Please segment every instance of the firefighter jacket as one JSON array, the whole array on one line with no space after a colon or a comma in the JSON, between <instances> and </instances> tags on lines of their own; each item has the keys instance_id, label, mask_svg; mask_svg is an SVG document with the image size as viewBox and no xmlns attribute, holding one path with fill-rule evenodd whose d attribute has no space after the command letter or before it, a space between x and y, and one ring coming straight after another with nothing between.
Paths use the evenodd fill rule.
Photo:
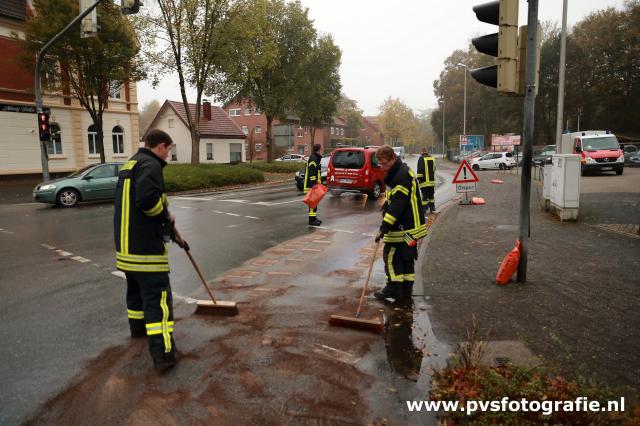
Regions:
<instances>
[{"instance_id":1,"label":"firefighter jacket","mask_svg":"<svg viewBox=\"0 0 640 426\"><path fill-rule=\"evenodd\" d=\"M417 170L417 174L416 176L419 183L420 188L435 186L435 174L436 166L434 157L427 154L423 154L418 160Z\"/></svg>"},{"instance_id":2,"label":"firefighter jacket","mask_svg":"<svg viewBox=\"0 0 640 426\"><path fill-rule=\"evenodd\" d=\"M423 238L427 235L427 229L424 218L424 210L414 172L398 158L389 171L385 179L386 188L385 195L386 200L383 206L383 220L379 231L384 234L383 241L387 243L400 243L404 241L411 245L413 241Z\"/></svg>"},{"instance_id":3,"label":"firefighter jacket","mask_svg":"<svg viewBox=\"0 0 640 426\"><path fill-rule=\"evenodd\" d=\"M162 170L166 163L151 151L145 148L140 148L138 152L122 167L119 173L119 179L116 190L114 223L117 269L128 272L169 272L167 241L171 233L171 225L169 221L168 201L164 189L163 174Z\"/></svg>"},{"instance_id":4,"label":"firefighter jacket","mask_svg":"<svg viewBox=\"0 0 640 426\"><path fill-rule=\"evenodd\" d=\"M304 183L304 193L306 193L317 183L321 183L321 155L315 152L313 152L306 164L305 176Z\"/></svg>"}]
</instances>

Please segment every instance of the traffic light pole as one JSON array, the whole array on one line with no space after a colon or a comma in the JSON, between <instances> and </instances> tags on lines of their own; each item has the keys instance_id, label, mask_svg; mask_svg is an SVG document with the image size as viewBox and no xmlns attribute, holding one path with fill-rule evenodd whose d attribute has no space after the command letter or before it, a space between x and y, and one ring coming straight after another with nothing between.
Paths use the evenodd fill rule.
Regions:
<instances>
[{"instance_id":1,"label":"traffic light pole","mask_svg":"<svg viewBox=\"0 0 640 426\"><path fill-rule=\"evenodd\" d=\"M54 43L76 24L92 12L102 0L96 0L95 3L81 13L62 30L51 39L45 45L38 53L36 57L35 80L35 103L37 116L43 112L41 89L41 71L43 59L48 51ZM43 180L47 182L50 178L49 173L47 146L46 141L42 141L40 145L41 151L41 156L43 175Z\"/></svg>"},{"instance_id":2,"label":"traffic light pole","mask_svg":"<svg viewBox=\"0 0 640 426\"><path fill-rule=\"evenodd\" d=\"M528 243L530 231L530 207L532 152L534 129L534 118L535 112L537 56L536 51L538 27L537 23L538 11L538 0L528 0L528 27L526 57L525 88L523 140L524 138L521 186L520 209L520 258L517 270L517 282L526 282L528 252Z\"/></svg>"}]
</instances>

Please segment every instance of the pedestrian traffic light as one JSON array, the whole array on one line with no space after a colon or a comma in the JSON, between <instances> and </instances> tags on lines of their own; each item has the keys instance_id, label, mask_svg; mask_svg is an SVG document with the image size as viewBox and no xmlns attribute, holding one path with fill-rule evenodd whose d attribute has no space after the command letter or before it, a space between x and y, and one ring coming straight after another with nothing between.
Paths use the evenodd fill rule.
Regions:
<instances>
[{"instance_id":1,"label":"pedestrian traffic light","mask_svg":"<svg viewBox=\"0 0 640 426\"><path fill-rule=\"evenodd\" d=\"M141 0L122 0L121 3L121 10L122 14L126 15L138 13L140 8L143 4Z\"/></svg>"},{"instance_id":2,"label":"pedestrian traffic light","mask_svg":"<svg viewBox=\"0 0 640 426\"><path fill-rule=\"evenodd\" d=\"M82 19L80 27L81 29L81 38L93 37L97 36L98 31L97 12L95 6L92 11L86 16ZM94 1L92 0L80 0L80 8L81 12L85 11L93 5Z\"/></svg>"},{"instance_id":3,"label":"pedestrian traffic light","mask_svg":"<svg viewBox=\"0 0 640 426\"><path fill-rule=\"evenodd\" d=\"M500 26L498 33L490 34L472 39L472 43L479 52L497 57L497 65L470 70L472 77L481 84L497 88L498 93L507 94L518 94L518 20L518 0L497 0L472 7L473 10L480 21Z\"/></svg>"},{"instance_id":4,"label":"pedestrian traffic light","mask_svg":"<svg viewBox=\"0 0 640 426\"><path fill-rule=\"evenodd\" d=\"M39 135L40 141L48 141L51 135L50 132L49 114L42 112L38 114Z\"/></svg>"}]
</instances>

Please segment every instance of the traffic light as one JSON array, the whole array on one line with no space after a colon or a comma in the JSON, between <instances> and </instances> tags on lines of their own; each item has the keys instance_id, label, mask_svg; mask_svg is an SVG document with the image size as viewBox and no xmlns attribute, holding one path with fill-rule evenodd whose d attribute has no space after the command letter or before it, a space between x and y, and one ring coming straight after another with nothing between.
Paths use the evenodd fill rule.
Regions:
<instances>
[{"instance_id":1,"label":"traffic light","mask_svg":"<svg viewBox=\"0 0 640 426\"><path fill-rule=\"evenodd\" d=\"M93 37L97 36L98 28L97 15L97 11L95 7L87 16L82 19L80 27L81 29L81 38ZM80 9L82 13L94 4L94 0L80 0Z\"/></svg>"},{"instance_id":2,"label":"traffic light","mask_svg":"<svg viewBox=\"0 0 640 426\"><path fill-rule=\"evenodd\" d=\"M525 95L525 76L527 59L526 61L526 53L528 33L528 26L524 26L520 27L519 42L518 78L518 95ZM537 96L539 84L539 68L540 60L541 38L542 31L539 23L537 27L536 54L536 61L535 92Z\"/></svg>"},{"instance_id":3,"label":"traffic light","mask_svg":"<svg viewBox=\"0 0 640 426\"><path fill-rule=\"evenodd\" d=\"M39 133L40 141L49 141L51 135L50 131L49 114L42 112L38 114L38 119Z\"/></svg>"},{"instance_id":4,"label":"traffic light","mask_svg":"<svg viewBox=\"0 0 640 426\"><path fill-rule=\"evenodd\" d=\"M122 0L121 3L121 10L122 14L126 15L138 13L140 8L143 4L141 0Z\"/></svg>"},{"instance_id":5,"label":"traffic light","mask_svg":"<svg viewBox=\"0 0 640 426\"><path fill-rule=\"evenodd\" d=\"M497 65L470 70L472 77L480 83L492 87L496 87L498 92L504 94L518 94L518 32L518 0L498 0L472 7L479 21L499 26L499 32L475 38L471 41L479 52L497 57Z\"/></svg>"}]
</instances>

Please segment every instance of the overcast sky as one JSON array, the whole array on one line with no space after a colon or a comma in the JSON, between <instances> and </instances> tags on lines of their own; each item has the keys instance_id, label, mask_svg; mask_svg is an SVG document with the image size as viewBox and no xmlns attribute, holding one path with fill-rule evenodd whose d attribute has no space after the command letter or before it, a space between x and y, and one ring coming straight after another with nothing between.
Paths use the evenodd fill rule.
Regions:
<instances>
[{"instance_id":1,"label":"overcast sky","mask_svg":"<svg viewBox=\"0 0 640 426\"><path fill-rule=\"evenodd\" d=\"M437 79L443 68L444 60L456 49L465 49L473 36L497 32L497 27L477 21L472 9L473 5L482 4L487 0L301 0L319 32L332 34L336 43L342 49L342 61L340 72L344 94L355 100L366 115L377 115L379 107L387 97L398 97L415 111L436 107L436 99L433 93L433 81ZM138 100L141 106L155 99L162 102L166 99L181 100L177 76L167 77L155 90L146 82L138 83ZM569 27L594 11L608 7L622 8L624 0L568 0L568 23ZM561 25L563 0L539 0L539 21L554 21ZM528 1L520 0L519 25L526 25ZM190 91L190 102L195 102L195 93ZM467 84L477 84L471 79Z\"/></svg>"}]
</instances>

